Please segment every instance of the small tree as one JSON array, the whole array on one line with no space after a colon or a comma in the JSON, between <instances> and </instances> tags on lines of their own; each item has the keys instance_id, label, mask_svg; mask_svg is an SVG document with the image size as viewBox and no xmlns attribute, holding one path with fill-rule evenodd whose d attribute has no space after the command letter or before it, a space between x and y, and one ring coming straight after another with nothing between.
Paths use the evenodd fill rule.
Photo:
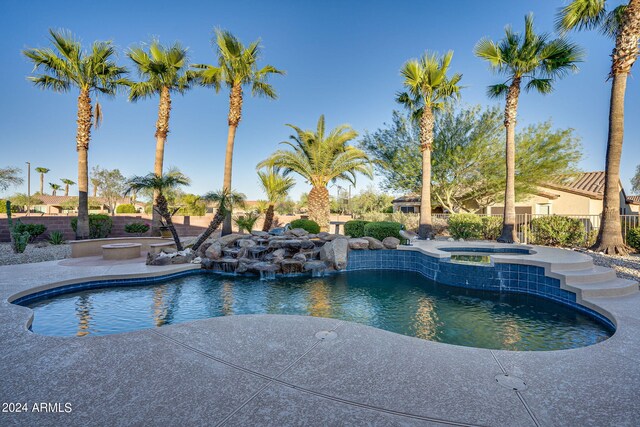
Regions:
<instances>
[{"instance_id":1,"label":"small tree","mask_svg":"<svg viewBox=\"0 0 640 427\"><path fill-rule=\"evenodd\" d=\"M243 206L246 199L245 195L241 193L233 192L227 190L223 188L224 189L214 192L210 192L202 196L204 200L215 203L217 207L216 213L205 231L201 234L193 245L192 248L195 252L223 222L225 218L232 210L232 206Z\"/></svg>"},{"instance_id":2,"label":"small tree","mask_svg":"<svg viewBox=\"0 0 640 427\"><path fill-rule=\"evenodd\" d=\"M127 183L125 178L118 169L109 170L107 169L102 169L98 166L95 166L92 170L92 176L96 181L98 185L98 195L103 198L112 215L114 214L117 203L123 196Z\"/></svg>"},{"instance_id":3,"label":"small tree","mask_svg":"<svg viewBox=\"0 0 640 427\"><path fill-rule=\"evenodd\" d=\"M18 175L22 172L19 168L15 167L7 167L5 168L0 168L0 191L3 191L7 189L11 186L19 185L23 183L23 179Z\"/></svg>"}]
</instances>

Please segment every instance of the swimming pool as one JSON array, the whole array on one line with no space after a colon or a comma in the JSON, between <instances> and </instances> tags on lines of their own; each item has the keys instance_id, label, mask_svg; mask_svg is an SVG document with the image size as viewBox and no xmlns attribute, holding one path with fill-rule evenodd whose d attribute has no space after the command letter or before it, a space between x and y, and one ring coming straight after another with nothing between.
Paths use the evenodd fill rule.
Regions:
<instances>
[{"instance_id":1,"label":"swimming pool","mask_svg":"<svg viewBox=\"0 0 640 427\"><path fill-rule=\"evenodd\" d=\"M250 314L294 314L333 318L356 322L397 333L439 342L483 348L517 350L554 350L580 347L603 341L613 333L611 327L588 315L556 302L531 295L454 287L430 280L415 272L407 271L370 270L339 273L320 278L300 277L278 278L274 281L263 281L250 277L231 277L208 273L194 274L157 283L148 284L132 281L123 286L112 286L38 298L24 298L17 302L34 310L33 332L46 335L67 336L97 336L162 326L211 317Z\"/></svg>"}]
</instances>

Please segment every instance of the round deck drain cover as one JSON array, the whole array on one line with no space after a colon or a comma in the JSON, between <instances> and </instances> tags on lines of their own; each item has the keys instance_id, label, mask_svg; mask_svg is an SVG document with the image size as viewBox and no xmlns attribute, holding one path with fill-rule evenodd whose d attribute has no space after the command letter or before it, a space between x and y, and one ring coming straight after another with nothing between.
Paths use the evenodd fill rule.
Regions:
<instances>
[{"instance_id":1,"label":"round deck drain cover","mask_svg":"<svg viewBox=\"0 0 640 427\"><path fill-rule=\"evenodd\" d=\"M337 337L337 333L333 331L320 331L315 334L315 337L321 340L331 340L336 338Z\"/></svg>"},{"instance_id":2,"label":"round deck drain cover","mask_svg":"<svg viewBox=\"0 0 640 427\"><path fill-rule=\"evenodd\" d=\"M495 376L495 378L498 384L506 388L516 391L522 391L527 389L526 383L521 379L517 377L511 376L507 374L499 374Z\"/></svg>"}]
</instances>

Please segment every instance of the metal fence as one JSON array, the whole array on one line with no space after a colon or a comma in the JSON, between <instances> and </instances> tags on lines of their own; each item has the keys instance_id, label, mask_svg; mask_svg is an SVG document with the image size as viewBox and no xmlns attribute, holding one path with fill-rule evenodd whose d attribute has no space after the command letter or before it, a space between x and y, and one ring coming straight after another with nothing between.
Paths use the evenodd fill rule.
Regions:
<instances>
[{"instance_id":1,"label":"metal fence","mask_svg":"<svg viewBox=\"0 0 640 427\"><path fill-rule=\"evenodd\" d=\"M532 219L547 216L551 214L516 214L516 232L520 241L527 244L531 240L532 226ZM557 215L572 218L579 219L582 223L585 229L586 243L591 239L600 227L601 219L601 215ZM640 226L640 216L636 215L620 215L623 239L626 241L627 230ZM433 218L448 220L450 214L433 214ZM495 214L494 216L502 218L502 214ZM478 216L489 216L480 213Z\"/></svg>"}]
</instances>

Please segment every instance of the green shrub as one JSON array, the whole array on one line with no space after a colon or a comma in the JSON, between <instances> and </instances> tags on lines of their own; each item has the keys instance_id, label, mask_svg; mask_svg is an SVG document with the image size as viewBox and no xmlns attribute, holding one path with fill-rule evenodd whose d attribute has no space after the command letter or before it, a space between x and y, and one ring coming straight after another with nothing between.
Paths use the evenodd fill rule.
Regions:
<instances>
[{"instance_id":1,"label":"green shrub","mask_svg":"<svg viewBox=\"0 0 640 427\"><path fill-rule=\"evenodd\" d=\"M7 213L6 208L6 200L4 199L0 199L0 214L5 214ZM10 207L12 213L16 213L20 212L20 207L16 205L11 205L11 209Z\"/></svg>"},{"instance_id":2,"label":"green shrub","mask_svg":"<svg viewBox=\"0 0 640 427\"><path fill-rule=\"evenodd\" d=\"M369 221L359 220L350 220L352 221L347 221L344 225L345 236L346 235L356 238L363 237L364 235L364 231L365 225L369 223Z\"/></svg>"},{"instance_id":3,"label":"green shrub","mask_svg":"<svg viewBox=\"0 0 640 427\"><path fill-rule=\"evenodd\" d=\"M257 212L248 212L234 219L234 221L238 227L239 231L242 232L243 230L249 233L252 231L255 224L261 215Z\"/></svg>"},{"instance_id":4,"label":"green shrub","mask_svg":"<svg viewBox=\"0 0 640 427\"><path fill-rule=\"evenodd\" d=\"M27 232L30 236L29 239L29 243L32 243L36 238L44 233L48 228L43 224L26 224L16 219L14 227L14 230L19 233Z\"/></svg>"},{"instance_id":5,"label":"green shrub","mask_svg":"<svg viewBox=\"0 0 640 427\"><path fill-rule=\"evenodd\" d=\"M481 239L483 236L483 224L482 220L478 215L466 213L462 213L458 214L453 214L448 218L449 232L454 239Z\"/></svg>"},{"instance_id":6,"label":"green shrub","mask_svg":"<svg viewBox=\"0 0 640 427\"><path fill-rule=\"evenodd\" d=\"M587 238L584 223L579 219L556 215L544 216L532 219L530 227L531 233L531 243L539 245L571 247L582 246Z\"/></svg>"},{"instance_id":7,"label":"green shrub","mask_svg":"<svg viewBox=\"0 0 640 427\"><path fill-rule=\"evenodd\" d=\"M634 249L636 252L640 252L640 227L636 227L628 230L627 233L626 237L627 241L627 245Z\"/></svg>"},{"instance_id":8,"label":"green shrub","mask_svg":"<svg viewBox=\"0 0 640 427\"><path fill-rule=\"evenodd\" d=\"M125 225L124 229L126 233L135 234L140 235L146 233L150 228L149 224L141 222L132 222L134 223L129 223Z\"/></svg>"},{"instance_id":9,"label":"green shrub","mask_svg":"<svg viewBox=\"0 0 640 427\"><path fill-rule=\"evenodd\" d=\"M52 231L51 233L50 231L48 238L48 242L53 245L58 245L63 244L65 243L64 234L60 231Z\"/></svg>"},{"instance_id":10,"label":"green shrub","mask_svg":"<svg viewBox=\"0 0 640 427\"><path fill-rule=\"evenodd\" d=\"M299 219L291 221L290 225L291 229L301 228L312 234L316 234L320 232L320 226L315 221L307 219Z\"/></svg>"},{"instance_id":11,"label":"green shrub","mask_svg":"<svg viewBox=\"0 0 640 427\"><path fill-rule=\"evenodd\" d=\"M137 213L137 211L136 207L132 204L124 204L117 206L115 210L116 213Z\"/></svg>"},{"instance_id":12,"label":"green shrub","mask_svg":"<svg viewBox=\"0 0 640 427\"><path fill-rule=\"evenodd\" d=\"M501 233L502 229L502 218L497 216L486 216L481 218L482 224L482 235L485 240L497 240Z\"/></svg>"},{"instance_id":13,"label":"green shrub","mask_svg":"<svg viewBox=\"0 0 640 427\"><path fill-rule=\"evenodd\" d=\"M90 239L106 238L110 233L112 228L113 222L110 216L105 214L89 214L89 227L90 231L89 236ZM71 218L71 226L74 232L77 232L77 217Z\"/></svg>"},{"instance_id":14,"label":"green shrub","mask_svg":"<svg viewBox=\"0 0 640 427\"><path fill-rule=\"evenodd\" d=\"M399 235L399 231L404 228L402 224L398 222L386 221L381 221L379 222L373 222L369 223L364 226L364 235L375 238L381 241L387 237L394 237L403 240L403 238Z\"/></svg>"},{"instance_id":15,"label":"green shrub","mask_svg":"<svg viewBox=\"0 0 640 427\"><path fill-rule=\"evenodd\" d=\"M393 206L389 206L385 208L382 211L382 213L388 214L392 214L393 212Z\"/></svg>"}]
</instances>

